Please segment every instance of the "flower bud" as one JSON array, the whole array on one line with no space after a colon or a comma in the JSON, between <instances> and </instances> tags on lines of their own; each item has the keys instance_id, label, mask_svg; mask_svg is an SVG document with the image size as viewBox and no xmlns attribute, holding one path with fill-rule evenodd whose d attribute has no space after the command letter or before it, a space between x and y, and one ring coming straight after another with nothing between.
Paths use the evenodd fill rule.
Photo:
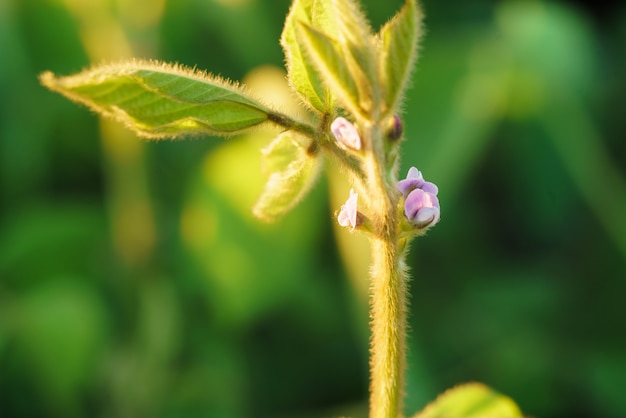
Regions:
<instances>
[{"instance_id":1,"label":"flower bud","mask_svg":"<svg viewBox=\"0 0 626 418\"><path fill-rule=\"evenodd\" d=\"M352 188L350 191L350 195L345 204L342 206L337 218L339 225L344 227L351 226L353 231L357 225L357 203L358 195Z\"/></svg>"},{"instance_id":2,"label":"flower bud","mask_svg":"<svg viewBox=\"0 0 626 418\"><path fill-rule=\"evenodd\" d=\"M399 116L395 115L388 121L388 127L386 133L386 137L391 141L396 141L402 137L403 133L403 126L402 121Z\"/></svg>"},{"instance_id":3,"label":"flower bud","mask_svg":"<svg viewBox=\"0 0 626 418\"><path fill-rule=\"evenodd\" d=\"M337 117L331 124L331 130L338 143L343 149L350 150L355 150L357 151L361 149L361 138L355 126L345 118L341 117Z\"/></svg>"}]
</instances>

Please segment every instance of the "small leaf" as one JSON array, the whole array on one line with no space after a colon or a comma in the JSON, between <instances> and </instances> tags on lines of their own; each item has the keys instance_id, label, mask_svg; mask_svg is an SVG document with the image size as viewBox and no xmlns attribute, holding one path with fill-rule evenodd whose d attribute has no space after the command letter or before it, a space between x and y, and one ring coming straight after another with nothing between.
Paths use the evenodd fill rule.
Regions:
<instances>
[{"instance_id":1,"label":"small leaf","mask_svg":"<svg viewBox=\"0 0 626 418\"><path fill-rule=\"evenodd\" d=\"M124 63L96 67L71 76L57 78L50 72L41 73L40 81L46 87L90 108L100 114L114 118L122 122L141 136L152 138L177 137L183 135L193 135L204 134L226 136L237 134L275 118L275 112L254 98L238 85L211 75L180 66L153 62L133 61Z\"/></svg>"},{"instance_id":2,"label":"small leaf","mask_svg":"<svg viewBox=\"0 0 626 418\"><path fill-rule=\"evenodd\" d=\"M305 23L301 22L296 31L296 36L297 42L304 45L308 54L322 78L339 98L344 106L354 114L365 114L359 103L359 91L355 82L351 74L349 65L345 59L345 55L341 47L337 42L321 32L313 28Z\"/></svg>"},{"instance_id":3,"label":"small leaf","mask_svg":"<svg viewBox=\"0 0 626 418\"><path fill-rule=\"evenodd\" d=\"M321 164L320 159L315 155L310 155L304 146L306 138L291 131L287 131L282 133L263 150L263 162L266 170L270 175L263 192L253 209L253 213L259 218L268 221L275 220L289 211L308 193L317 178Z\"/></svg>"},{"instance_id":4,"label":"small leaf","mask_svg":"<svg viewBox=\"0 0 626 418\"><path fill-rule=\"evenodd\" d=\"M431 403L421 412L415 415L413 418L470 418L474 417L487 418L518 418L523 416L519 408L514 401L509 398L494 391L488 387L480 383L470 383L455 387L441 394L435 401Z\"/></svg>"},{"instance_id":5,"label":"small leaf","mask_svg":"<svg viewBox=\"0 0 626 418\"><path fill-rule=\"evenodd\" d=\"M408 0L402 9L388 22L382 28L379 34L382 45L379 64L384 84L384 96L388 112L394 112L402 98L412 68L417 55L417 45L421 32L421 11L416 4L417 0Z\"/></svg>"},{"instance_id":6,"label":"small leaf","mask_svg":"<svg viewBox=\"0 0 626 418\"><path fill-rule=\"evenodd\" d=\"M300 45L296 39L296 28L300 21L312 25L315 19L312 9L316 0L295 0L286 19L285 24L280 41L284 51L287 64L289 79L291 86L303 100L305 104L307 104L312 108L324 113L328 112L332 107L333 100L331 94L323 83L308 55L302 51Z\"/></svg>"}]
</instances>

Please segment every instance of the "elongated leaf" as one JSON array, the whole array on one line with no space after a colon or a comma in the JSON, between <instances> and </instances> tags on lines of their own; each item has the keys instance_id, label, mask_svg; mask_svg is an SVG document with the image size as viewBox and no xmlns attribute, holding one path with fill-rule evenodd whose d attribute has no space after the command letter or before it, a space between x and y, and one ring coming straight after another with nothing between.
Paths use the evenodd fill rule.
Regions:
<instances>
[{"instance_id":1,"label":"elongated leaf","mask_svg":"<svg viewBox=\"0 0 626 418\"><path fill-rule=\"evenodd\" d=\"M321 162L317 155L310 155L303 146L307 142L305 138L291 131L287 131L280 134L263 152L263 162L266 170L270 175L263 192L253 209L255 216L267 221L275 220L289 211L308 193L317 178Z\"/></svg>"},{"instance_id":2,"label":"elongated leaf","mask_svg":"<svg viewBox=\"0 0 626 418\"><path fill-rule=\"evenodd\" d=\"M341 47L337 42L319 31L306 24L301 22L296 31L296 38L298 43L304 45L308 54L322 78L332 89L346 108L355 114L365 114L359 103L359 91L353 78Z\"/></svg>"},{"instance_id":3,"label":"elongated leaf","mask_svg":"<svg viewBox=\"0 0 626 418\"><path fill-rule=\"evenodd\" d=\"M511 399L492 390L483 384L477 383L469 383L452 388L441 395L421 412L415 415L413 418L501 418L518 418L523 416L518 406Z\"/></svg>"},{"instance_id":4,"label":"elongated leaf","mask_svg":"<svg viewBox=\"0 0 626 418\"><path fill-rule=\"evenodd\" d=\"M352 73L360 93L360 104L363 109L371 110L378 101L378 89L379 81L376 57L379 53L378 43L374 41L374 36L369 23L358 3L353 0L331 0L330 5L332 9L331 13L336 22L337 30L337 40L342 45L345 52L351 56L352 60L347 62L352 68Z\"/></svg>"},{"instance_id":5,"label":"elongated leaf","mask_svg":"<svg viewBox=\"0 0 626 418\"><path fill-rule=\"evenodd\" d=\"M139 135L150 138L157 138L204 134L227 136L241 133L248 129L268 121L272 118L273 111L235 84L210 75L176 65L151 62L135 61L127 63L95 67L74 75L58 78L48 71L40 76L41 83L48 88L89 107L100 114L118 119Z\"/></svg>"},{"instance_id":6,"label":"elongated leaf","mask_svg":"<svg viewBox=\"0 0 626 418\"><path fill-rule=\"evenodd\" d=\"M286 19L285 25L281 37L281 42L285 55L287 64L289 80L292 87L298 94L304 102L312 108L324 113L331 109L333 100L329 91L323 83L308 55L302 51L300 45L297 41L296 36L297 25L302 22L312 25L316 18L313 15L313 9L315 0L295 0Z\"/></svg>"},{"instance_id":7,"label":"elongated leaf","mask_svg":"<svg viewBox=\"0 0 626 418\"><path fill-rule=\"evenodd\" d=\"M332 38L338 39L338 33L339 31L337 23L337 19L334 13L334 9L327 0L313 0L311 11L311 26Z\"/></svg>"},{"instance_id":8,"label":"elongated leaf","mask_svg":"<svg viewBox=\"0 0 626 418\"><path fill-rule=\"evenodd\" d=\"M379 68L383 78L385 92L384 96L388 112L394 112L400 102L417 55L417 45L421 32L421 12L417 5L417 0L408 0L394 18L384 25L379 34L382 45Z\"/></svg>"},{"instance_id":9,"label":"elongated leaf","mask_svg":"<svg viewBox=\"0 0 626 418\"><path fill-rule=\"evenodd\" d=\"M353 0L330 0L328 2L332 11L327 13L332 16L330 17L335 19L340 42L350 43L356 45L364 45L373 35L370 25L365 15L362 11L359 4Z\"/></svg>"}]
</instances>

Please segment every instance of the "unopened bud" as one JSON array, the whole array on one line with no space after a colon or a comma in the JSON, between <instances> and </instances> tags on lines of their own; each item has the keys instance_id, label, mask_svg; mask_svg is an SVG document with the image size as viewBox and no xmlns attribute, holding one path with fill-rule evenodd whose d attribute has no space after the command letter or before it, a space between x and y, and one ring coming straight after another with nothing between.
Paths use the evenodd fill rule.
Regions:
<instances>
[{"instance_id":1,"label":"unopened bud","mask_svg":"<svg viewBox=\"0 0 626 418\"><path fill-rule=\"evenodd\" d=\"M403 126L402 121L399 116L395 115L389 119L388 125L386 133L386 137L391 141L396 141L402 137L403 133Z\"/></svg>"},{"instance_id":2,"label":"unopened bud","mask_svg":"<svg viewBox=\"0 0 626 418\"><path fill-rule=\"evenodd\" d=\"M345 118L341 117L337 117L331 124L331 130L338 143L343 149L350 150L355 150L357 151L361 149L361 138L355 126Z\"/></svg>"},{"instance_id":3,"label":"unopened bud","mask_svg":"<svg viewBox=\"0 0 626 418\"><path fill-rule=\"evenodd\" d=\"M353 231L356 228L358 219L357 203L358 195L352 188L350 191L350 195L345 204L342 206L337 218L339 225L346 227L351 226Z\"/></svg>"}]
</instances>

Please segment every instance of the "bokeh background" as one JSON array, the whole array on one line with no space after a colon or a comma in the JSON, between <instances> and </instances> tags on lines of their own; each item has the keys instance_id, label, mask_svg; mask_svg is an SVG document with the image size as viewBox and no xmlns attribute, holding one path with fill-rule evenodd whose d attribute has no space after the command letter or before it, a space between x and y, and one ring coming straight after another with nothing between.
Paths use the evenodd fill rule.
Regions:
<instances>
[{"instance_id":1,"label":"bokeh background","mask_svg":"<svg viewBox=\"0 0 626 418\"><path fill-rule=\"evenodd\" d=\"M329 162L328 172L301 206L274 226L253 220L249 210L264 186L258 152L270 138L262 135L225 140L212 137L150 143L40 87L36 75L45 70L69 75L93 63L137 57L174 61L249 82L283 104L283 57L278 41L289 0L0 0L0 417L279 417L366 416L367 403L367 245L360 236L337 230L332 214L346 198L349 187ZM467 0L463 2L424 1L426 32L406 105L402 171L414 164L439 186L443 221L413 246L409 259L413 275L406 413L415 413L446 388L465 381L481 381L515 399L527 415L539 417L626 416L626 99L626 7L625 3ZM401 6L401 1L366 1L364 6L376 29Z\"/></svg>"}]
</instances>

